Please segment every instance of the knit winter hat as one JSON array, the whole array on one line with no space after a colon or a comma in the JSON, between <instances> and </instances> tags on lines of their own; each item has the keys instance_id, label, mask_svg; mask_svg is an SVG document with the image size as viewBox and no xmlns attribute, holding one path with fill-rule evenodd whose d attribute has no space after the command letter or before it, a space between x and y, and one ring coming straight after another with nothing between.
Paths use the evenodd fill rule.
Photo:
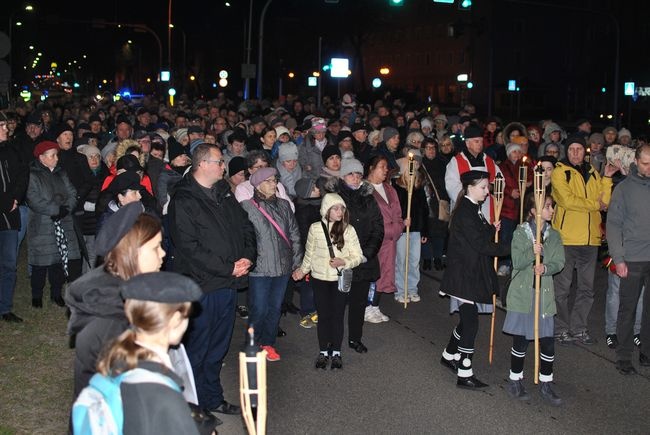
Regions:
<instances>
[{"instance_id":1,"label":"knit winter hat","mask_svg":"<svg viewBox=\"0 0 650 435\"><path fill-rule=\"evenodd\" d=\"M589 137L588 142L589 144L596 143L601 144L599 145L604 145L605 143L604 135L601 133L592 133Z\"/></svg>"},{"instance_id":2,"label":"knit winter hat","mask_svg":"<svg viewBox=\"0 0 650 435\"><path fill-rule=\"evenodd\" d=\"M629 130L625 128L621 128L618 132L618 137L620 138L623 136L632 137L630 130Z\"/></svg>"},{"instance_id":3,"label":"knit winter hat","mask_svg":"<svg viewBox=\"0 0 650 435\"><path fill-rule=\"evenodd\" d=\"M292 142L288 142L280 145L278 153L278 158L280 162L291 160L298 160L298 149L296 145Z\"/></svg>"},{"instance_id":4,"label":"knit winter hat","mask_svg":"<svg viewBox=\"0 0 650 435\"><path fill-rule=\"evenodd\" d=\"M322 150L321 155L324 164L325 163L326 163L329 158L334 155L339 155L337 156L341 157L341 153L339 148L337 147L339 146L333 146L329 145L331 146L327 146Z\"/></svg>"},{"instance_id":5,"label":"knit winter hat","mask_svg":"<svg viewBox=\"0 0 650 435\"><path fill-rule=\"evenodd\" d=\"M385 142L394 137L399 135L399 134L398 130L392 127L385 127L382 133L382 140Z\"/></svg>"},{"instance_id":6,"label":"knit winter hat","mask_svg":"<svg viewBox=\"0 0 650 435\"><path fill-rule=\"evenodd\" d=\"M294 188L296 195L300 198L307 199L311 197L311 193L315 184L315 180L311 178L302 178L296 182Z\"/></svg>"},{"instance_id":7,"label":"knit winter hat","mask_svg":"<svg viewBox=\"0 0 650 435\"><path fill-rule=\"evenodd\" d=\"M347 175L353 173L359 173L363 174L364 170L363 166L359 160L352 158L347 158L342 160L339 174L340 178L342 178Z\"/></svg>"},{"instance_id":8,"label":"knit winter hat","mask_svg":"<svg viewBox=\"0 0 650 435\"><path fill-rule=\"evenodd\" d=\"M231 176L235 175L242 171L247 169L247 163L245 158L239 156L235 156L229 161L228 166L228 175Z\"/></svg>"},{"instance_id":9,"label":"knit winter hat","mask_svg":"<svg viewBox=\"0 0 650 435\"><path fill-rule=\"evenodd\" d=\"M508 157L509 157L512 152L517 151L522 151L522 149L520 145L516 143L511 143L507 145L506 149L506 153Z\"/></svg>"}]
</instances>

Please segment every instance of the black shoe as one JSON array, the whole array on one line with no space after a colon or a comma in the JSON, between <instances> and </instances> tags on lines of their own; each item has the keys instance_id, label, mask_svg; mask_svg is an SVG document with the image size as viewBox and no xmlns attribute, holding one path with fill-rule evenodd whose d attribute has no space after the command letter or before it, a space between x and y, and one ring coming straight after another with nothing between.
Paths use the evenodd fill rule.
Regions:
<instances>
[{"instance_id":1,"label":"black shoe","mask_svg":"<svg viewBox=\"0 0 650 435\"><path fill-rule=\"evenodd\" d=\"M432 266L432 260L430 259L426 259L422 261L422 269L425 270L431 270Z\"/></svg>"},{"instance_id":2,"label":"black shoe","mask_svg":"<svg viewBox=\"0 0 650 435\"><path fill-rule=\"evenodd\" d=\"M199 408L199 406L192 403L188 403L191 411L191 415L194 420L199 428L213 428L223 423L224 422L212 414L209 410Z\"/></svg>"},{"instance_id":3,"label":"black shoe","mask_svg":"<svg viewBox=\"0 0 650 435\"><path fill-rule=\"evenodd\" d=\"M457 374L457 362L454 360L448 360L443 357L441 357L440 362L441 365L449 369L455 374Z\"/></svg>"},{"instance_id":4,"label":"black shoe","mask_svg":"<svg viewBox=\"0 0 650 435\"><path fill-rule=\"evenodd\" d=\"M248 308L244 305L239 305L238 307L237 305L236 311L240 318L243 319L248 319L249 313Z\"/></svg>"},{"instance_id":5,"label":"black shoe","mask_svg":"<svg viewBox=\"0 0 650 435\"><path fill-rule=\"evenodd\" d=\"M435 258L433 262L435 270L439 271L444 269L444 265L442 259L438 258Z\"/></svg>"},{"instance_id":6,"label":"black shoe","mask_svg":"<svg viewBox=\"0 0 650 435\"><path fill-rule=\"evenodd\" d=\"M32 307L37 308L42 308L43 306L42 299L38 298L32 298Z\"/></svg>"},{"instance_id":7,"label":"black shoe","mask_svg":"<svg viewBox=\"0 0 650 435\"><path fill-rule=\"evenodd\" d=\"M471 377L457 377L457 387L460 388L474 390L485 388L490 385L484 383L472 375Z\"/></svg>"},{"instance_id":8,"label":"black shoe","mask_svg":"<svg viewBox=\"0 0 650 435\"><path fill-rule=\"evenodd\" d=\"M216 407L208 409L208 411L213 413L215 412L230 415L236 415L241 414L241 408L238 406L230 403L224 400L221 404Z\"/></svg>"},{"instance_id":9,"label":"black shoe","mask_svg":"<svg viewBox=\"0 0 650 435\"><path fill-rule=\"evenodd\" d=\"M520 400L525 401L530 399L530 395L527 392L523 384L522 380L515 381L511 379L509 379L508 383L505 388L510 397Z\"/></svg>"},{"instance_id":10,"label":"black shoe","mask_svg":"<svg viewBox=\"0 0 650 435\"><path fill-rule=\"evenodd\" d=\"M23 319L11 312L2 315L2 320L8 322L19 323L23 322Z\"/></svg>"},{"instance_id":11,"label":"black shoe","mask_svg":"<svg viewBox=\"0 0 650 435\"><path fill-rule=\"evenodd\" d=\"M287 335L285 331L282 328L278 327L277 336L278 337L285 337Z\"/></svg>"},{"instance_id":12,"label":"black shoe","mask_svg":"<svg viewBox=\"0 0 650 435\"><path fill-rule=\"evenodd\" d=\"M635 334L633 338L633 341L636 347L638 348L642 347L641 346L640 334Z\"/></svg>"},{"instance_id":13,"label":"black shoe","mask_svg":"<svg viewBox=\"0 0 650 435\"><path fill-rule=\"evenodd\" d=\"M560 406L563 404L563 400L558 396L552 388L551 382L541 382L540 393L541 397L552 406Z\"/></svg>"},{"instance_id":14,"label":"black shoe","mask_svg":"<svg viewBox=\"0 0 650 435\"><path fill-rule=\"evenodd\" d=\"M329 356L320 353L315 363L315 368L320 369L326 369L329 361Z\"/></svg>"},{"instance_id":15,"label":"black shoe","mask_svg":"<svg viewBox=\"0 0 650 435\"><path fill-rule=\"evenodd\" d=\"M616 369L623 375L632 375L637 373L637 372L630 360L621 360L616 362Z\"/></svg>"},{"instance_id":16,"label":"black shoe","mask_svg":"<svg viewBox=\"0 0 650 435\"><path fill-rule=\"evenodd\" d=\"M66 306L65 302L61 296L57 296L57 297L52 298L52 302L58 306L60 307L64 307Z\"/></svg>"},{"instance_id":17,"label":"black shoe","mask_svg":"<svg viewBox=\"0 0 650 435\"><path fill-rule=\"evenodd\" d=\"M611 349L616 349L616 348L618 345L617 335L615 334L608 334L606 337L606 342L607 346Z\"/></svg>"},{"instance_id":18,"label":"black shoe","mask_svg":"<svg viewBox=\"0 0 650 435\"><path fill-rule=\"evenodd\" d=\"M342 357L339 355L333 355L331 359L331 370L342 369Z\"/></svg>"},{"instance_id":19,"label":"black shoe","mask_svg":"<svg viewBox=\"0 0 650 435\"><path fill-rule=\"evenodd\" d=\"M367 347L362 343L363 342L350 340L349 343L349 347L355 350L356 352L361 353L365 353L368 351Z\"/></svg>"},{"instance_id":20,"label":"black shoe","mask_svg":"<svg viewBox=\"0 0 650 435\"><path fill-rule=\"evenodd\" d=\"M650 358L644 354L640 352L639 357L639 362L640 366L649 367L650 367Z\"/></svg>"}]
</instances>

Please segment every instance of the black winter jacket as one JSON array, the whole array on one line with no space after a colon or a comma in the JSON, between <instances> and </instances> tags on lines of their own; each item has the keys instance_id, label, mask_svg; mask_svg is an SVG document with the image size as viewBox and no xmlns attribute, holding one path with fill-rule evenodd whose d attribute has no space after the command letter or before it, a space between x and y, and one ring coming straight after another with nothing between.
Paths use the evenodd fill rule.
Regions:
<instances>
[{"instance_id":1,"label":"black winter jacket","mask_svg":"<svg viewBox=\"0 0 650 435\"><path fill-rule=\"evenodd\" d=\"M449 241L447 255L447 265L440 287L441 292L467 300L480 303L492 303L492 294L499 290L499 285L493 265L494 256L504 256L509 254L510 246L501 242L497 244L494 240L495 228L477 214L481 206L474 203L464 196L456 207L451 220Z\"/></svg>"},{"instance_id":2,"label":"black winter jacket","mask_svg":"<svg viewBox=\"0 0 650 435\"><path fill-rule=\"evenodd\" d=\"M350 222L356 231L363 254L367 261L353 269L353 281L376 281L380 276L379 260L377 256L381 247L384 236L384 226L382 214L373 195L374 188L365 180L357 190L350 189L342 179L331 178L325 187L328 192L334 192L339 194L345 202L350 215Z\"/></svg>"},{"instance_id":3,"label":"black winter jacket","mask_svg":"<svg viewBox=\"0 0 650 435\"><path fill-rule=\"evenodd\" d=\"M26 194L28 178L28 173L23 166L19 155L11 145L9 141L0 142L0 230L20 230L21 226L19 207L13 209L15 200L19 204L23 201Z\"/></svg>"},{"instance_id":4,"label":"black winter jacket","mask_svg":"<svg viewBox=\"0 0 650 435\"><path fill-rule=\"evenodd\" d=\"M420 237L428 237L428 206L425 192L423 187L413 189L411 201L411 219L410 232L420 232ZM408 190L394 182L393 185L397 193L402 211L402 217L404 220L407 216L408 198ZM407 230L404 227L404 232Z\"/></svg>"},{"instance_id":5,"label":"black winter jacket","mask_svg":"<svg viewBox=\"0 0 650 435\"><path fill-rule=\"evenodd\" d=\"M175 247L175 271L191 277L199 284L204 292L212 291L223 288L243 288L247 286L247 276L236 278L232 275L235 262L242 258L246 258L255 263L257 255L255 230L247 215L235 198L226 180L221 180L213 186L211 199L201 186L197 183L192 174L187 174L174 188L168 210L170 226L170 235ZM249 270L254 270L254 265Z\"/></svg>"}]
</instances>

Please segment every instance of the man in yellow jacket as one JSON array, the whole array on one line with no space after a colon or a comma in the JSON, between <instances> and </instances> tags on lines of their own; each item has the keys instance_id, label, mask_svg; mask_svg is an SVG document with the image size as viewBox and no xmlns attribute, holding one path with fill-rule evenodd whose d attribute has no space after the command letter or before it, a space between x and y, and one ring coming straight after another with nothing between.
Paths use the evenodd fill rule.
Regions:
<instances>
[{"instance_id":1,"label":"man in yellow jacket","mask_svg":"<svg viewBox=\"0 0 650 435\"><path fill-rule=\"evenodd\" d=\"M561 343L566 344L576 340L584 344L593 344L597 341L589 335L586 322L594 300L593 286L598 248L601 244L601 212L606 211L611 197L612 187L612 175L620 169L608 163L604 170L604 176L600 176L590 163L585 161L586 145L584 138L574 135L566 140L566 158L559 162L553 171L551 180L553 196L557 204L553 222L553 227L560 232L564 246L566 260L564 269L554 279L557 314L555 324L555 336ZM578 270L575 303L570 312L568 304L574 269Z\"/></svg>"}]
</instances>

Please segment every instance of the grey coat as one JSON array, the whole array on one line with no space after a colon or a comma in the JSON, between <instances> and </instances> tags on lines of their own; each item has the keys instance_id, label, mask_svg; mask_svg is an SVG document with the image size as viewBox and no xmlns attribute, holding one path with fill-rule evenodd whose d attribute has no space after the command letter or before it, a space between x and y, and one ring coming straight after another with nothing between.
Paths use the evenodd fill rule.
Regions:
<instances>
[{"instance_id":1,"label":"grey coat","mask_svg":"<svg viewBox=\"0 0 650 435\"><path fill-rule=\"evenodd\" d=\"M27 202L30 212L27 230L28 252L28 260L30 265L47 266L58 263L62 261L56 242L54 224L50 217L58 214L61 205L73 211L76 205L76 191L64 170L57 166L52 172L39 161L35 161L30 164L30 175L27 193ZM60 221L68 242L68 259L80 259L80 251L73 225L72 215L68 214Z\"/></svg>"},{"instance_id":2,"label":"grey coat","mask_svg":"<svg viewBox=\"0 0 650 435\"><path fill-rule=\"evenodd\" d=\"M302 263L303 252L298 225L292 210L288 201L284 199L275 197L270 200L262 200L256 194L253 199L241 202L242 208L247 212L249 219L255 228L257 243L257 258L254 269L250 272L250 276L276 277L289 274ZM287 243L269 221L257 208L253 203L253 200L270 215L284 232L293 246L289 247Z\"/></svg>"}]
</instances>

